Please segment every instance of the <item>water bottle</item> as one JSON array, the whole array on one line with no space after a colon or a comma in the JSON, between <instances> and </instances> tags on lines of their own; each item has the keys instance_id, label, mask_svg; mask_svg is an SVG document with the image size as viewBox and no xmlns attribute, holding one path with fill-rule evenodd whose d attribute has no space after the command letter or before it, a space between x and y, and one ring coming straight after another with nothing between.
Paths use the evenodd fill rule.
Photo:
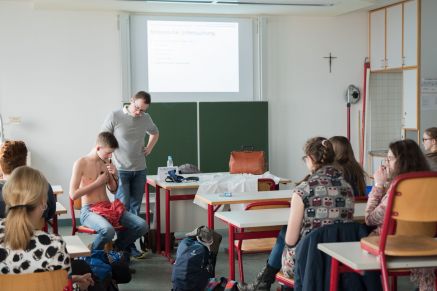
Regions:
<instances>
[{"instance_id":1,"label":"water bottle","mask_svg":"<svg viewBox=\"0 0 437 291\"><path fill-rule=\"evenodd\" d=\"M167 165L167 167L173 167L173 161L171 156L168 156Z\"/></svg>"}]
</instances>

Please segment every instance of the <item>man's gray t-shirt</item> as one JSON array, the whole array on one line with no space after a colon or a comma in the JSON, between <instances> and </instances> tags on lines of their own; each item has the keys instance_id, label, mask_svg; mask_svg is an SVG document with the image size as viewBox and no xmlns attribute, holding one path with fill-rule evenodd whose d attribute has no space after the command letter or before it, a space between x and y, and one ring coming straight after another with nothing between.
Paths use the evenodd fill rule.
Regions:
<instances>
[{"instance_id":1,"label":"man's gray t-shirt","mask_svg":"<svg viewBox=\"0 0 437 291\"><path fill-rule=\"evenodd\" d=\"M104 122L102 127L102 131L108 131L114 134L119 144L119 148L114 151L114 163L117 169L127 171L137 171L144 170L146 166L144 153L145 139L147 133L153 135L158 133L158 129L149 114L145 113L137 117L135 117L129 114L126 106L123 109L117 110L110 113Z\"/></svg>"}]
</instances>

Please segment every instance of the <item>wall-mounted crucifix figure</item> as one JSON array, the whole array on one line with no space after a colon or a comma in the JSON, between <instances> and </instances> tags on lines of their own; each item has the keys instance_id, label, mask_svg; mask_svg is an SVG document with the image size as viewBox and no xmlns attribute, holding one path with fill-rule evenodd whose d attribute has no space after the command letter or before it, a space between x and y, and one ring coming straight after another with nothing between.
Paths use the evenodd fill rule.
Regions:
<instances>
[{"instance_id":1,"label":"wall-mounted crucifix figure","mask_svg":"<svg viewBox=\"0 0 437 291\"><path fill-rule=\"evenodd\" d=\"M329 59L329 71L331 74L332 60L336 58L338 58L333 56L332 56L331 52L328 57L323 57Z\"/></svg>"}]
</instances>

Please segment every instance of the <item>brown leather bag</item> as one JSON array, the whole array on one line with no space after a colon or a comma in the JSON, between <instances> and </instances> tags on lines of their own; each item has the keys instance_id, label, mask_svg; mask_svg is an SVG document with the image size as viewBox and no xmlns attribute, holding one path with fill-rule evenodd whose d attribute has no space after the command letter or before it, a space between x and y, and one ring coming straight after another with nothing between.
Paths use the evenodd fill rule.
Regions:
<instances>
[{"instance_id":1,"label":"brown leather bag","mask_svg":"<svg viewBox=\"0 0 437 291\"><path fill-rule=\"evenodd\" d=\"M265 171L265 156L263 151L244 150L242 151L232 151L230 157L229 166L229 170L231 174L242 173L259 174L263 174Z\"/></svg>"}]
</instances>

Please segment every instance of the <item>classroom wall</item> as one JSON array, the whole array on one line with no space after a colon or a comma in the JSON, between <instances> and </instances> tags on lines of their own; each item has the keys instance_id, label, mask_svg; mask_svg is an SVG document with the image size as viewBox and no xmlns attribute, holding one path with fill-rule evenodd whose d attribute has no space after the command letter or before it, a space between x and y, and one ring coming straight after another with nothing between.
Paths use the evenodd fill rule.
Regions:
<instances>
[{"instance_id":1,"label":"classroom wall","mask_svg":"<svg viewBox=\"0 0 437 291\"><path fill-rule=\"evenodd\" d=\"M7 125L5 129L7 138L25 140L32 154L32 166L42 170L51 183L62 185L67 192L73 161L90 150L102 122L108 112L121 104L121 80L120 47L116 12L46 10L33 10L31 4L0 1L0 112L5 120L11 116L21 116L21 125ZM367 54L367 12L362 12L332 18L324 17L267 17L267 26L265 30L263 80L263 100L269 101L269 136L270 168L273 173L296 180L304 176L305 169L301 158L303 144L310 136L346 134L346 108L344 97L347 85L354 84L362 88L363 64L364 58ZM352 135L354 148L357 152L357 112L361 107L361 102L352 106ZM332 71L329 75L328 61L324 57L331 53L338 58L333 60ZM59 199L68 206L67 193Z\"/></svg>"},{"instance_id":2,"label":"classroom wall","mask_svg":"<svg viewBox=\"0 0 437 291\"><path fill-rule=\"evenodd\" d=\"M68 207L68 189L73 161L88 153L94 144L95 138L106 115L121 104L121 78L119 40L117 25L117 15L113 12L100 12L49 10L33 10L31 4L26 2L16 3L0 1L0 112L6 122L9 116L20 116L23 122L19 125L5 125L6 137L10 139L21 139L25 141L31 153L31 163L33 167L40 169L52 184L61 184L66 192L59 199Z\"/></svg>"},{"instance_id":3,"label":"classroom wall","mask_svg":"<svg viewBox=\"0 0 437 291\"><path fill-rule=\"evenodd\" d=\"M368 49L368 12L359 12L335 17L268 17L267 22L266 38L264 49L265 56L263 73L264 79L263 94L269 101L269 113L270 121L269 128L270 168L273 173L296 180L303 178L306 173L305 166L301 159L303 155L302 147L308 138L319 135L329 137L335 135L346 135L346 108L345 95L347 86L352 83L362 89L363 83L363 65ZM358 112L362 107L361 101L351 107L351 134L353 147L358 157ZM337 58L333 60L332 73L329 73L328 59L323 59L331 53Z\"/></svg>"}]
</instances>

